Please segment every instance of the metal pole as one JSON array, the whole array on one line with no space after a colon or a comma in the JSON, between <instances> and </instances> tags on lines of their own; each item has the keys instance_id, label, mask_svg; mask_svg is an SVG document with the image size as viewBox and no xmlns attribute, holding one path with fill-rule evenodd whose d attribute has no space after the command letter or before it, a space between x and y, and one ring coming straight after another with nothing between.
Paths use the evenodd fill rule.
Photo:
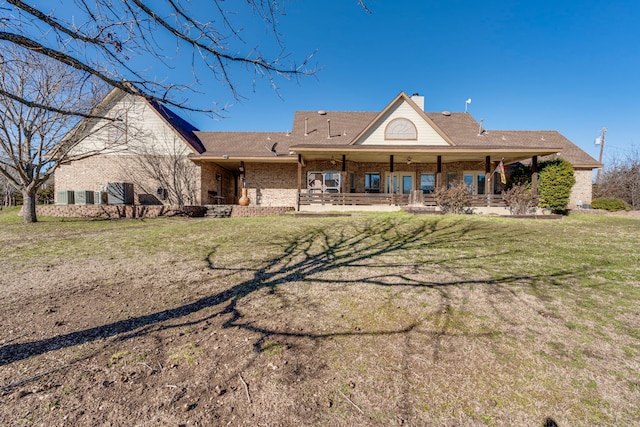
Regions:
<instances>
[{"instance_id":1,"label":"metal pole","mask_svg":"<svg viewBox=\"0 0 640 427\"><path fill-rule=\"evenodd\" d=\"M603 150L605 142L605 134L607 130L608 129L603 127L602 130L600 142L599 163L602 164ZM596 179L596 184L601 184L601 173L602 167L599 167L597 172Z\"/></svg>"}]
</instances>

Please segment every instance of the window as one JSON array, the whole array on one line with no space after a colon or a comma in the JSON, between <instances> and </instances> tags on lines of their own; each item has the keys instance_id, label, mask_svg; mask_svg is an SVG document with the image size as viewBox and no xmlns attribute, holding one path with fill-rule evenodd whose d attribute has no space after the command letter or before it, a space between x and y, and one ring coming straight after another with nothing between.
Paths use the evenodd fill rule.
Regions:
<instances>
[{"instance_id":1,"label":"window","mask_svg":"<svg viewBox=\"0 0 640 427\"><path fill-rule=\"evenodd\" d=\"M355 193L356 191L356 177L355 172L350 172L350 181L349 179L350 185L350 193Z\"/></svg>"},{"instance_id":2,"label":"window","mask_svg":"<svg viewBox=\"0 0 640 427\"><path fill-rule=\"evenodd\" d=\"M465 171L463 175L463 179L465 184L469 189L470 194L474 194L479 195L486 194L486 180L485 173L480 171Z\"/></svg>"},{"instance_id":3,"label":"window","mask_svg":"<svg viewBox=\"0 0 640 427\"><path fill-rule=\"evenodd\" d=\"M385 140L417 140L417 130L413 122L405 118L396 118L387 125L385 129Z\"/></svg>"},{"instance_id":4,"label":"window","mask_svg":"<svg viewBox=\"0 0 640 427\"><path fill-rule=\"evenodd\" d=\"M429 194L435 192L435 184L436 180L435 173L424 173L420 175L420 188L423 192L423 194Z\"/></svg>"},{"instance_id":5,"label":"window","mask_svg":"<svg viewBox=\"0 0 640 427\"><path fill-rule=\"evenodd\" d=\"M380 173L365 173L365 193L380 193Z\"/></svg>"},{"instance_id":6,"label":"window","mask_svg":"<svg viewBox=\"0 0 640 427\"><path fill-rule=\"evenodd\" d=\"M446 173L446 187L449 188L457 184L457 172L455 171L451 171Z\"/></svg>"},{"instance_id":7,"label":"window","mask_svg":"<svg viewBox=\"0 0 640 427\"><path fill-rule=\"evenodd\" d=\"M310 193L337 193L341 192L341 173L334 171L325 171L321 172L307 172L307 188Z\"/></svg>"}]
</instances>

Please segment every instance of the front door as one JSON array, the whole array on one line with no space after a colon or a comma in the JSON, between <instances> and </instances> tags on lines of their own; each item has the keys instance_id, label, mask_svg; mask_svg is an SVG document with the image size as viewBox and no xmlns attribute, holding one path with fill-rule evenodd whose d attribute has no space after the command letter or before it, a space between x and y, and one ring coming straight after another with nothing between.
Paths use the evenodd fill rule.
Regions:
<instances>
[{"instance_id":1,"label":"front door","mask_svg":"<svg viewBox=\"0 0 640 427\"><path fill-rule=\"evenodd\" d=\"M386 181L385 190L387 193L400 194L410 194L414 187L414 172L392 172L394 173L386 172Z\"/></svg>"}]
</instances>

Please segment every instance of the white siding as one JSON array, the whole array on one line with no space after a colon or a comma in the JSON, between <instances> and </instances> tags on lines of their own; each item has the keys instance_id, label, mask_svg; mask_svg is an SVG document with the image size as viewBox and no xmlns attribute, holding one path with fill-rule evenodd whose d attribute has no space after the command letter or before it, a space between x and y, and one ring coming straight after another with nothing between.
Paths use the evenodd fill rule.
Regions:
<instances>
[{"instance_id":1,"label":"white siding","mask_svg":"<svg viewBox=\"0 0 640 427\"><path fill-rule=\"evenodd\" d=\"M446 146L450 145L435 131L428 122L426 122L422 115L413 108L407 103L403 101L398 105L391 108L381 120L379 126L373 128L360 139L356 144L360 145L405 145L438 146ZM396 118L404 118L410 120L417 127L417 140L385 140L385 130L387 125Z\"/></svg>"},{"instance_id":2,"label":"white siding","mask_svg":"<svg viewBox=\"0 0 640 427\"><path fill-rule=\"evenodd\" d=\"M106 120L99 121L93 128L93 132L75 148L73 154L79 154L99 151L101 155L135 155L140 153L160 155L165 154L189 154L191 151L185 143L149 105L142 99L127 95L113 106L106 116L122 118L121 122L113 122ZM117 136L118 140L114 140Z\"/></svg>"}]
</instances>

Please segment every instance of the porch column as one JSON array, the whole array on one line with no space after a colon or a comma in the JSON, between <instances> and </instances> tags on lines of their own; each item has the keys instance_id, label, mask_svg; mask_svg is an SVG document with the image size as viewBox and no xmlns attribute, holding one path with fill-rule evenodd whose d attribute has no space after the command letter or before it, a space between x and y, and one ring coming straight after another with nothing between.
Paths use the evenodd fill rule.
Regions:
<instances>
[{"instance_id":1,"label":"porch column","mask_svg":"<svg viewBox=\"0 0 640 427\"><path fill-rule=\"evenodd\" d=\"M487 207L491 207L491 196L493 192L491 188L491 158L488 154L485 158L485 191L487 199Z\"/></svg>"},{"instance_id":2,"label":"porch column","mask_svg":"<svg viewBox=\"0 0 640 427\"><path fill-rule=\"evenodd\" d=\"M346 155L342 154L342 163L341 178L342 186L341 191L343 194L348 192L347 189L348 184L347 182L346 161Z\"/></svg>"},{"instance_id":3,"label":"porch column","mask_svg":"<svg viewBox=\"0 0 640 427\"><path fill-rule=\"evenodd\" d=\"M302 188L302 155L298 154L297 176L298 180L297 192L296 203L296 210L300 212L300 195Z\"/></svg>"},{"instance_id":4,"label":"porch column","mask_svg":"<svg viewBox=\"0 0 640 427\"><path fill-rule=\"evenodd\" d=\"M443 186L442 171L442 156L438 155L437 158L436 180L436 188L440 188Z\"/></svg>"},{"instance_id":5,"label":"porch column","mask_svg":"<svg viewBox=\"0 0 640 427\"><path fill-rule=\"evenodd\" d=\"M298 193L301 193L302 187L302 155L300 154L298 154L298 185L297 190L298 188Z\"/></svg>"},{"instance_id":6,"label":"porch column","mask_svg":"<svg viewBox=\"0 0 640 427\"><path fill-rule=\"evenodd\" d=\"M532 194L535 198L538 194L538 158L537 156L533 156L531 160L532 160L531 169L531 188Z\"/></svg>"}]
</instances>

